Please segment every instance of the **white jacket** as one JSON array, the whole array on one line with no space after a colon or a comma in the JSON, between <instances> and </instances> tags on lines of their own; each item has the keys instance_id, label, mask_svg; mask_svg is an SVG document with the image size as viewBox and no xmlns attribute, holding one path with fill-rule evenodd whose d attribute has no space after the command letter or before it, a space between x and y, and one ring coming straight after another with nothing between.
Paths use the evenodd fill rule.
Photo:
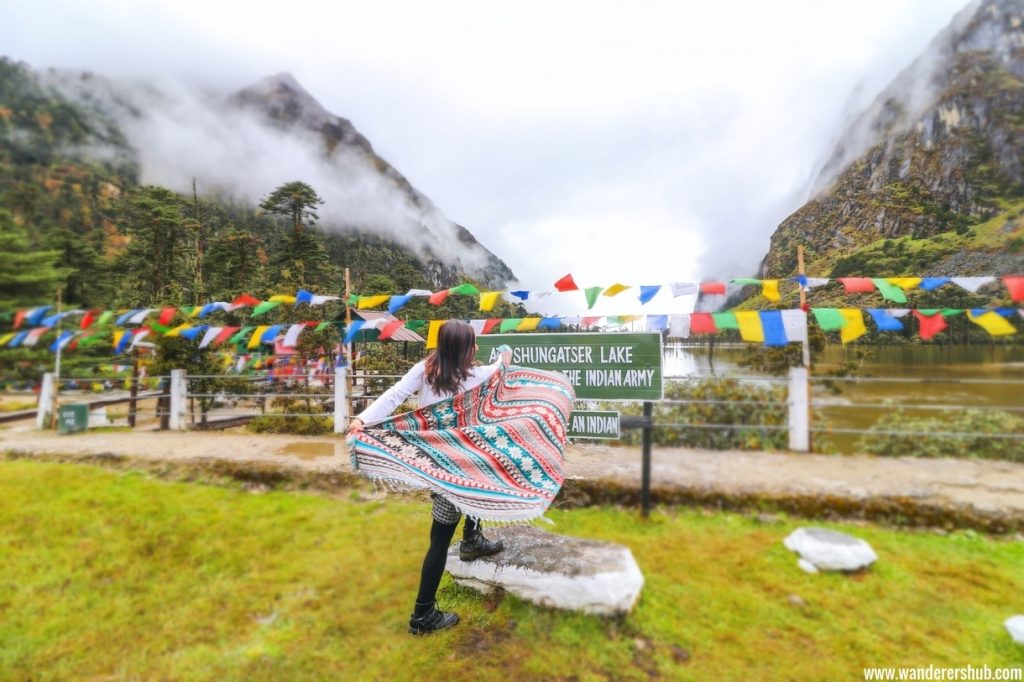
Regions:
<instances>
[{"instance_id":1,"label":"white jacket","mask_svg":"<svg viewBox=\"0 0 1024 682\"><path fill-rule=\"evenodd\" d=\"M425 361L420 361L415 365L394 385L372 403L356 417L366 425L374 424L384 420L400 405L413 394L418 392L418 406L423 407L436 403L455 394L447 393L437 394L425 379ZM500 358L495 364L471 367L468 378L461 383L459 392L465 392L474 388L488 379L500 366Z\"/></svg>"}]
</instances>

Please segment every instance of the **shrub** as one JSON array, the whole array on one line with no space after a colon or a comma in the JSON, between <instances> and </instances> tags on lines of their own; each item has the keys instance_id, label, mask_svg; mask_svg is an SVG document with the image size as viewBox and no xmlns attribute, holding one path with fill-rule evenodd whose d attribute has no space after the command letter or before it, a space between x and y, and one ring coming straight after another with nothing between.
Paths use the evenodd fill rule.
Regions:
<instances>
[{"instance_id":1,"label":"shrub","mask_svg":"<svg viewBox=\"0 0 1024 682\"><path fill-rule=\"evenodd\" d=\"M785 426L787 422L786 397L786 386L744 382L734 379L689 379L665 384L665 400L711 400L724 402L671 405L655 403L653 440L656 445L692 447L712 449L783 449L787 446L788 434L786 429L761 429L760 425L775 427ZM624 431L621 443L640 444L641 434L639 430ZM640 405L630 405L620 409L624 414L639 415L642 409ZM656 428L658 424L689 424L693 427ZM729 424L738 426L719 428L706 426L714 424ZM749 402L776 402L781 404L745 404ZM614 405L603 409L617 409Z\"/></svg>"},{"instance_id":2,"label":"shrub","mask_svg":"<svg viewBox=\"0 0 1024 682\"><path fill-rule=\"evenodd\" d=\"M921 418L911 417L898 410L879 419L871 428L871 432L906 432L913 435L870 433L862 437L856 445L864 453L887 456L947 457L995 459L1024 462L1024 444L1020 439L992 437L996 435L1011 435L1024 436L1024 417L1003 411L972 409L958 414L948 413L941 416ZM948 436L939 434L952 432L974 434L970 436Z\"/></svg>"}]
</instances>

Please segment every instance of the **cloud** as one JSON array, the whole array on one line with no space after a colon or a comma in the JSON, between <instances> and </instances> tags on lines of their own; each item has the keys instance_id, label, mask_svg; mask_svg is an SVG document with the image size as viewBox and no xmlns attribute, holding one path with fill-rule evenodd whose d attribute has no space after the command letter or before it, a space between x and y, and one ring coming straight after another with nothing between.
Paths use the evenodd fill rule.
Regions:
<instances>
[{"instance_id":1,"label":"cloud","mask_svg":"<svg viewBox=\"0 0 1024 682\"><path fill-rule=\"evenodd\" d=\"M215 194L254 205L279 185L296 180L307 182L325 199L318 211L323 228L367 231L390 237L420 255L433 257L472 273L487 266L486 254L479 248L469 248L458 238L457 229L426 197L412 197L374 167L373 160L356 148L338 147L330 157L324 154L324 141L318 134L298 127L285 130L275 126L258 110L231 104L227 93L212 93L174 79L144 82L116 80L51 70L45 80L68 97L113 119L125 134L139 165L142 184L162 185L186 193L195 179L201 193ZM111 149L96 146L87 151L94 157L109 157ZM288 76L279 76L260 85L266 89ZM324 115L311 100L309 116Z\"/></svg>"},{"instance_id":2,"label":"cloud","mask_svg":"<svg viewBox=\"0 0 1024 682\"><path fill-rule=\"evenodd\" d=\"M463 0L434 2L321 3L294 0L285 15L278 4L257 0L240 12L236 3L190 0L155 5L99 0L85 5L64 0L39 0L8 9L11 21L0 21L0 41L13 55L40 64L94 68L107 73L147 76L156 72L230 91L268 73L289 70L330 110L353 121L374 147L451 218L467 227L513 268L525 288L545 288L568 270L597 283L655 283L753 274L777 225L807 199L815 177L834 150L851 111L861 111L918 54L967 0L863 0L857 4L798 0L788 2L680 3L645 1L631 4L574 0L556 3L528 0L500 7Z\"/></svg>"}]
</instances>

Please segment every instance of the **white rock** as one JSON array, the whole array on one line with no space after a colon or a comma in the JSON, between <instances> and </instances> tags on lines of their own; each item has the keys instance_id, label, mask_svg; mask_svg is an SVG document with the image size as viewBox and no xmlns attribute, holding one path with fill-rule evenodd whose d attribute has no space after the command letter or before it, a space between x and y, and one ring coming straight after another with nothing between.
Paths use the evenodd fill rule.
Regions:
<instances>
[{"instance_id":1,"label":"white rock","mask_svg":"<svg viewBox=\"0 0 1024 682\"><path fill-rule=\"evenodd\" d=\"M817 574L819 571L817 567L812 563L806 559L800 558L797 563L798 567L805 572L811 574Z\"/></svg>"},{"instance_id":2,"label":"white rock","mask_svg":"<svg viewBox=\"0 0 1024 682\"><path fill-rule=\"evenodd\" d=\"M789 549L799 554L802 560L806 560L819 570L846 571L856 571L871 565L879 558L867 542L846 534L822 528L798 528L784 540L784 545Z\"/></svg>"},{"instance_id":3,"label":"white rock","mask_svg":"<svg viewBox=\"0 0 1024 682\"><path fill-rule=\"evenodd\" d=\"M458 543L454 544L449 553L447 568L457 583L488 593L499 587L526 600L545 606L602 615L619 615L628 613L637 601L644 582L644 578L629 549L620 545L553 534L534 527L507 527L494 529L485 527L485 534L492 539L502 538L506 547L499 554L463 563L458 557Z\"/></svg>"},{"instance_id":4,"label":"white rock","mask_svg":"<svg viewBox=\"0 0 1024 682\"><path fill-rule=\"evenodd\" d=\"M1006 620L1004 624L1014 641L1019 644L1024 644L1024 615L1016 615Z\"/></svg>"}]
</instances>

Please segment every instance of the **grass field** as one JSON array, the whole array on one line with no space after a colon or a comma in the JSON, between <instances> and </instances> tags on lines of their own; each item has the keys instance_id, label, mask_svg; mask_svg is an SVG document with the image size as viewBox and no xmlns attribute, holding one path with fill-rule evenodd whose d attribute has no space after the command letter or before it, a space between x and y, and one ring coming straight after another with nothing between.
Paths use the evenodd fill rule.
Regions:
<instances>
[{"instance_id":1,"label":"grass field","mask_svg":"<svg viewBox=\"0 0 1024 682\"><path fill-rule=\"evenodd\" d=\"M0 679L193 679L526 680L535 679L860 680L862 666L1024 666L1024 648L1013 644L1001 623L1024 608L1024 542L992 539L969 532L943 536L866 526L827 525L868 539L881 558L873 571L854 576L801 573L780 540L800 523L790 519L765 523L738 515L691 510L666 510L643 523L634 511L599 508L551 512L556 532L619 542L631 547L647 579L641 603L629 618L619 621L540 609L510 597L488 600L445 579L439 599L464 617L456 630L419 639L405 633L429 523L428 507L397 498L375 499L360 491L336 498L292 492L253 493L237 487L168 482L142 474L78 465L0 459Z\"/></svg>"}]
</instances>

